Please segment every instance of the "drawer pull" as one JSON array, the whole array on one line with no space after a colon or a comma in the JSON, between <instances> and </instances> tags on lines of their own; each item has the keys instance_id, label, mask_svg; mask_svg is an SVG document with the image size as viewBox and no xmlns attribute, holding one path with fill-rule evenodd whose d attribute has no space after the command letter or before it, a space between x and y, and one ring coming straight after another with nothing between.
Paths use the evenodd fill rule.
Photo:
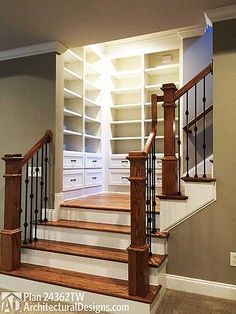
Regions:
<instances>
[{"instance_id":1,"label":"drawer pull","mask_svg":"<svg viewBox=\"0 0 236 314\"><path fill-rule=\"evenodd\" d=\"M96 163L98 161L96 160L92 160L93 163Z\"/></svg>"},{"instance_id":2,"label":"drawer pull","mask_svg":"<svg viewBox=\"0 0 236 314\"><path fill-rule=\"evenodd\" d=\"M126 167L128 164L128 160L122 160L121 162L122 166Z\"/></svg>"},{"instance_id":3,"label":"drawer pull","mask_svg":"<svg viewBox=\"0 0 236 314\"><path fill-rule=\"evenodd\" d=\"M76 160L74 159L72 159L71 162L76 162Z\"/></svg>"},{"instance_id":4,"label":"drawer pull","mask_svg":"<svg viewBox=\"0 0 236 314\"><path fill-rule=\"evenodd\" d=\"M121 179L125 179L128 180L128 177L126 176L122 176Z\"/></svg>"},{"instance_id":5,"label":"drawer pull","mask_svg":"<svg viewBox=\"0 0 236 314\"><path fill-rule=\"evenodd\" d=\"M76 179L72 179L69 181L73 182L76 182Z\"/></svg>"},{"instance_id":6,"label":"drawer pull","mask_svg":"<svg viewBox=\"0 0 236 314\"><path fill-rule=\"evenodd\" d=\"M92 177L92 180L96 180L98 178L96 177Z\"/></svg>"}]
</instances>

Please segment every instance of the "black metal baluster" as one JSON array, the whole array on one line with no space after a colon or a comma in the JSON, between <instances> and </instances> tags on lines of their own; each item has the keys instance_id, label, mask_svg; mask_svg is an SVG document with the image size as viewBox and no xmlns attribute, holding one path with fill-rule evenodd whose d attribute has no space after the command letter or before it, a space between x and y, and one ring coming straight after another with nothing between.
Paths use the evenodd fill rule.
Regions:
<instances>
[{"instance_id":1,"label":"black metal baluster","mask_svg":"<svg viewBox=\"0 0 236 314\"><path fill-rule=\"evenodd\" d=\"M35 231L34 237L34 241L38 241L37 235L37 231L38 215L38 182L39 176L38 178L39 172L39 154L37 150L36 157L36 166L35 171L36 175L35 186L35 208L34 212L35 216L35 227L34 231Z\"/></svg>"},{"instance_id":2,"label":"black metal baluster","mask_svg":"<svg viewBox=\"0 0 236 314\"><path fill-rule=\"evenodd\" d=\"M152 233L155 234L157 230L156 227L156 172L155 174L156 166L156 162L155 145L155 139L152 146L152 170L153 178L152 195L152 229Z\"/></svg>"},{"instance_id":3,"label":"black metal baluster","mask_svg":"<svg viewBox=\"0 0 236 314\"><path fill-rule=\"evenodd\" d=\"M205 81L205 76L203 79L203 99L202 97L203 105L203 163L204 169L203 174L203 178L206 178L206 118L205 114L206 108L206 91L205 86L206 82Z\"/></svg>"},{"instance_id":4,"label":"black metal baluster","mask_svg":"<svg viewBox=\"0 0 236 314\"><path fill-rule=\"evenodd\" d=\"M147 227L146 230L147 236L146 236L148 244L150 245L149 231L150 229L150 209L149 192L149 158L147 158L146 163L146 223Z\"/></svg>"},{"instance_id":5,"label":"black metal baluster","mask_svg":"<svg viewBox=\"0 0 236 314\"><path fill-rule=\"evenodd\" d=\"M44 203L45 207L44 212L44 222L47 222L48 221L47 216L47 212L48 196L47 185L48 169L48 154L47 143L45 143L45 156L44 160L45 164L45 177L44 188L45 186L44 193Z\"/></svg>"},{"instance_id":6,"label":"black metal baluster","mask_svg":"<svg viewBox=\"0 0 236 314\"><path fill-rule=\"evenodd\" d=\"M20 183L20 201L19 216L19 225L21 228L21 218L23 210L22 209L22 178L21 176Z\"/></svg>"},{"instance_id":7,"label":"black metal baluster","mask_svg":"<svg viewBox=\"0 0 236 314\"><path fill-rule=\"evenodd\" d=\"M195 173L194 177L196 178L198 177L197 162L197 129L198 131L197 124L197 83L195 86L195 108L194 115L195 113L194 119L195 117L194 130L194 134L195 138L194 143L195 149L194 147L195 155Z\"/></svg>"},{"instance_id":8,"label":"black metal baluster","mask_svg":"<svg viewBox=\"0 0 236 314\"><path fill-rule=\"evenodd\" d=\"M32 243L32 239L33 239L32 235L33 231L33 202L34 196L33 191L34 191L33 189L34 185L33 183L34 179L33 174L34 176L34 157L32 157L31 160L31 178L30 182L31 186L30 197L30 232L29 243Z\"/></svg>"},{"instance_id":9,"label":"black metal baluster","mask_svg":"<svg viewBox=\"0 0 236 314\"><path fill-rule=\"evenodd\" d=\"M44 148L42 145L41 154L41 172L40 189L40 222L44 221L43 220L43 194L44 190L43 192L44 182Z\"/></svg>"},{"instance_id":10,"label":"black metal baluster","mask_svg":"<svg viewBox=\"0 0 236 314\"><path fill-rule=\"evenodd\" d=\"M152 157L150 153L148 154L149 166L148 170L149 172L149 176L148 189L149 211L149 247L149 254L151 257L152 253L152 220L151 208L152 194L152 171L151 173Z\"/></svg>"},{"instance_id":11,"label":"black metal baluster","mask_svg":"<svg viewBox=\"0 0 236 314\"><path fill-rule=\"evenodd\" d=\"M186 117L186 123L187 127L186 132L187 136L186 145L186 159L185 157L186 161L186 177L189 177L189 105L188 90L186 93L186 109L185 113Z\"/></svg>"},{"instance_id":12,"label":"black metal baluster","mask_svg":"<svg viewBox=\"0 0 236 314\"><path fill-rule=\"evenodd\" d=\"M180 130L180 99L178 99L178 106L177 104L178 108L177 107L178 111L178 138L177 142L178 146L178 195L181 195L181 147Z\"/></svg>"},{"instance_id":13,"label":"black metal baluster","mask_svg":"<svg viewBox=\"0 0 236 314\"><path fill-rule=\"evenodd\" d=\"M28 186L29 182L28 169L29 166L28 161L26 165L26 169L25 182L24 180L25 184L25 210L24 233L24 240L23 244L27 244L27 235L28 219Z\"/></svg>"}]
</instances>

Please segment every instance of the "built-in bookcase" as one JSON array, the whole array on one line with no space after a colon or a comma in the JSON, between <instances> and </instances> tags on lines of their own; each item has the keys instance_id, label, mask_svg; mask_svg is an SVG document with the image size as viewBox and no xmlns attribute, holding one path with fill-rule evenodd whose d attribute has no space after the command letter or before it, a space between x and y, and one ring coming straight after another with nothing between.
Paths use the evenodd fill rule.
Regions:
<instances>
[{"instance_id":1,"label":"built-in bookcase","mask_svg":"<svg viewBox=\"0 0 236 314\"><path fill-rule=\"evenodd\" d=\"M167 83L174 82L178 88L179 85L179 49L169 50L154 52L119 58L111 58L110 62L111 82L111 120L110 124L111 130L111 154L126 154L131 150L138 150L142 149L150 132L151 122L151 94L155 93L159 95L163 94L161 88L162 84ZM157 151L163 154L163 135L164 121L162 104L158 104L158 122Z\"/></svg>"}]
</instances>

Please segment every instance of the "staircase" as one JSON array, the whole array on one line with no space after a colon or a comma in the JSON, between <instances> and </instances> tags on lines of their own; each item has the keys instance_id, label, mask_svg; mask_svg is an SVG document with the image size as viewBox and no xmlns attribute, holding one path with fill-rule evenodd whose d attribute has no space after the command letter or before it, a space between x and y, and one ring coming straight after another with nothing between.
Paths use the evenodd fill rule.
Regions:
<instances>
[{"instance_id":1,"label":"staircase","mask_svg":"<svg viewBox=\"0 0 236 314\"><path fill-rule=\"evenodd\" d=\"M93 300L101 303L102 297L107 296L102 303L107 304L106 298L110 297L110 303L115 298L124 299L129 306L131 313L145 313L147 305L154 314L159 300L165 291L165 280L164 276L167 262L166 245L169 234L158 231L153 236L153 255L149 257L150 279L150 288L148 293L145 297L131 296L128 291L128 253L126 249L130 243L130 221L129 194L102 193L92 196L65 202L61 205L60 214L60 219L56 221L38 222L37 227L38 240L22 245L21 259L22 263L20 268L13 271L0 271L3 274L40 282L52 285L56 285L87 292L93 293ZM156 214L159 225L159 214L157 210ZM36 231L34 225L32 233Z\"/></svg>"},{"instance_id":2,"label":"staircase","mask_svg":"<svg viewBox=\"0 0 236 314\"><path fill-rule=\"evenodd\" d=\"M166 288L165 278L167 259L167 242L171 229L215 200L215 179L208 175L206 163L206 150L205 115L213 109L206 108L206 78L212 71L212 65L209 65L187 84L179 90L172 84L163 84L163 96L152 95L152 124L150 134L143 150L138 152L130 152L127 158L130 162L130 194L112 193L103 193L63 202L60 207L58 220L48 220L50 209L54 207L50 180L53 169L49 151L52 135L49 130L25 155L5 155L3 159L6 163L5 184L5 211L4 228L1 232L1 249L2 253L0 269L1 287L21 291L30 291L37 293L48 291L58 291L85 292L85 304L107 304L106 312L116 313L113 306L118 304L128 306L130 313L141 314L150 313L154 314ZM157 102L163 102L164 118L164 157L162 161L162 193L156 197L157 190L155 186L156 143L158 131L157 118ZM181 97L185 97L186 135L185 146L183 149L180 120ZM202 97L203 109L199 115L197 111L197 84L203 84L203 93ZM198 132L199 122L203 125L202 141L203 159L198 161ZM189 96L191 88L195 91L194 104L194 117L189 123ZM194 126L193 168L190 169L191 154L189 148L190 126ZM178 113L177 123L175 117L176 106ZM178 130L177 141L174 130ZM199 169L203 169L203 173L199 174ZM42 174L38 175L41 167ZM122 313L128 311L123 308Z\"/></svg>"}]
</instances>

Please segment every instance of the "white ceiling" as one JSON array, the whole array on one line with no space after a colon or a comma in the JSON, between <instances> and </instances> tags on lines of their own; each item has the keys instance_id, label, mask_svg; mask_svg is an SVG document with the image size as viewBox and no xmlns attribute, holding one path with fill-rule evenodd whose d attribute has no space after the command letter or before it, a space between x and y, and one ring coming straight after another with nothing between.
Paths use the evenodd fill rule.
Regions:
<instances>
[{"instance_id":1,"label":"white ceiling","mask_svg":"<svg viewBox=\"0 0 236 314\"><path fill-rule=\"evenodd\" d=\"M3 50L55 40L60 42L67 47L74 47L82 45L108 41L123 38L199 24L204 23L204 17L203 13L205 10L228 5L236 4L236 0L0 0L0 50Z\"/></svg>"}]
</instances>

